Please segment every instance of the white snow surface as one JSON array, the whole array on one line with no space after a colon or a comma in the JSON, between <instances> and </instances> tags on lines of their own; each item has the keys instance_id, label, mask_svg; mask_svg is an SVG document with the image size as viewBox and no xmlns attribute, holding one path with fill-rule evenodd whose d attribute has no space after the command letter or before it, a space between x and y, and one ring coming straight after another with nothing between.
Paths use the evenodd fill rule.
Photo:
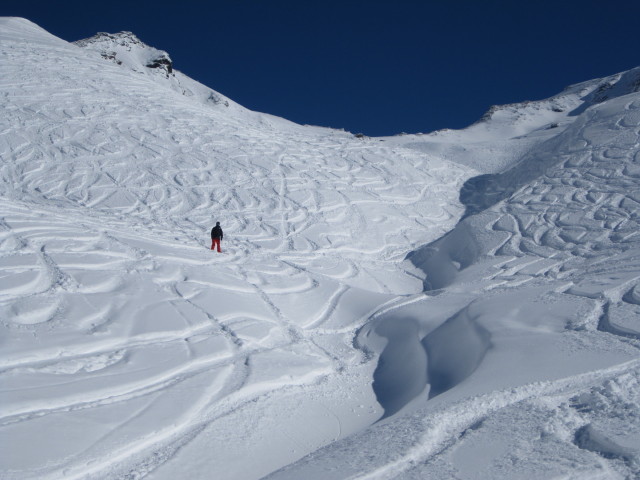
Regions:
<instances>
[{"instance_id":1,"label":"white snow surface","mask_svg":"<svg viewBox=\"0 0 640 480\"><path fill-rule=\"evenodd\" d=\"M0 453L0 479L392 479L639 478L640 463L640 69L573 86L551 99L495 108L468 129L384 138L357 138L347 132L301 125L246 109L174 69L170 57L127 32L104 34L71 45L24 19L0 17ZM219 220L225 233L220 254L209 249L209 229Z\"/></svg>"}]
</instances>

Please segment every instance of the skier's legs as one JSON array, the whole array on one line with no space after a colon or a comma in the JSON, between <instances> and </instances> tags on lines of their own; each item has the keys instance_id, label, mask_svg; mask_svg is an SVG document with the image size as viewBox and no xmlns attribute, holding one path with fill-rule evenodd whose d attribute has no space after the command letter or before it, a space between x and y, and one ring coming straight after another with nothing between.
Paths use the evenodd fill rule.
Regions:
<instances>
[{"instance_id":1,"label":"skier's legs","mask_svg":"<svg viewBox=\"0 0 640 480\"><path fill-rule=\"evenodd\" d=\"M214 250L214 246L218 247L217 248L217 252L220 253L221 253L221 248L220 239L218 238L214 238L213 240L212 238L212 243L211 250Z\"/></svg>"}]
</instances>

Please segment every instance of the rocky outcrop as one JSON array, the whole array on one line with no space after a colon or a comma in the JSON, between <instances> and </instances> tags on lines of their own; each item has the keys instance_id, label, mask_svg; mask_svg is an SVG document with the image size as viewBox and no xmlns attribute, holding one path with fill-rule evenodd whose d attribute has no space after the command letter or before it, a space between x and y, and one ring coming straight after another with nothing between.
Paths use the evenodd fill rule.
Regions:
<instances>
[{"instance_id":1,"label":"rocky outcrop","mask_svg":"<svg viewBox=\"0 0 640 480\"><path fill-rule=\"evenodd\" d=\"M134 70L139 71L143 68L155 69L168 76L173 74L173 64L169 54L165 51L153 48L143 42L135 35L131 32L125 31L113 34L101 32L92 37L74 42L74 44L80 47L98 51L103 58L114 62L120 65L124 64Z\"/></svg>"}]
</instances>

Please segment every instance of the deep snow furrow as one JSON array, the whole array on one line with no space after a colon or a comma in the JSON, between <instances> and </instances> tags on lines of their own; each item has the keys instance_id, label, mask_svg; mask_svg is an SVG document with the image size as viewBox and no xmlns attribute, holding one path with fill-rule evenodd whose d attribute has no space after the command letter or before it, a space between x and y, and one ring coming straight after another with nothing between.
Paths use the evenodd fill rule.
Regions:
<instances>
[{"instance_id":1,"label":"deep snow furrow","mask_svg":"<svg viewBox=\"0 0 640 480\"><path fill-rule=\"evenodd\" d=\"M348 291L348 287L343 285L327 300L327 303L324 309L307 323L304 324L304 328L307 330L316 329L326 322L331 316L335 311L343 295Z\"/></svg>"}]
</instances>

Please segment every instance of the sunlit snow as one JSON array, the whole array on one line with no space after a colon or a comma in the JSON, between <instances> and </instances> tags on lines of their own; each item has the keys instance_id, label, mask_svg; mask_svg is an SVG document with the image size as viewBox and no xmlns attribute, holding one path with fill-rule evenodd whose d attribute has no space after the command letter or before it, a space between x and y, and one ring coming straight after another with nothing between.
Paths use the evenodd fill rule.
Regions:
<instances>
[{"instance_id":1,"label":"sunlit snow","mask_svg":"<svg viewBox=\"0 0 640 480\"><path fill-rule=\"evenodd\" d=\"M640 68L573 86L549 99L493 108L482 120L464 130L381 138L356 137L349 132L297 124L269 115L250 111L174 69L169 54L146 45L132 33L104 34L71 45L26 20L0 17L0 441L1 479L259 479L391 479L636 478L640 469ZM225 232L221 254L210 250L209 231L218 220Z\"/></svg>"}]
</instances>

